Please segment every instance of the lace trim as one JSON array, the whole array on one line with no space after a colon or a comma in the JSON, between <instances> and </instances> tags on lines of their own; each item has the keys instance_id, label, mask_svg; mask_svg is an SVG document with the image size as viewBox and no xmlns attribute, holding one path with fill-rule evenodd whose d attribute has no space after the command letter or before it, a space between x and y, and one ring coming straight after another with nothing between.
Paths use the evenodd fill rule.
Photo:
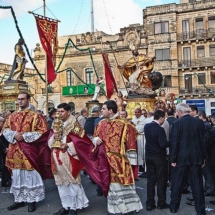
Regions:
<instances>
[{"instance_id":1,"label":"lace trim","mask_svg":"<svg viewBox=\"0 0 215 215\"><path fill-rule=\"evenodd\" d=\"M25 186L20 188L12 187L11 188L10 192L14 194L15 203L16 202L27 202L29 203L34 202L38 202L44 199L45 197L45 189L43 185L39 186L33 188L30 188Z\"/></svg>"}]
</instances>

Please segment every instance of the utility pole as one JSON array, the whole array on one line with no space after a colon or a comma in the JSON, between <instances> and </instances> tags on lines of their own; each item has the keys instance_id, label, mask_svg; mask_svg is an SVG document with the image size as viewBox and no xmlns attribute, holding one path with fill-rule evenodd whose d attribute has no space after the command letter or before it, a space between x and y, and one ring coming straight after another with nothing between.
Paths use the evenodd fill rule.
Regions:
<instances>
[{"instance_id":1,"label":"utility pole","mask_svg":"<svg viewBox=\"0 0 215 215\"><path fill-rule=\"evenodd\" d=\"M95 32L94 31L94 17L93 4L93 0L91 0L91 33Z\"/></svg>"},{"instance_id":2,"label":"utility pole","mask_svg":"<svg viewBox=\"0 0 215 215\"><path fill-rule=\"evenodd\" d=\"M48 84L47 69L47 55L45 52L45 95L46 93L45 97L46 99L45 98L46 102L45 100L46 107L45 105L46 112L46 115L48 115ZM43 0L44 17L46 17L46 5L45 0Z\"/></svg>"}]
</instances>

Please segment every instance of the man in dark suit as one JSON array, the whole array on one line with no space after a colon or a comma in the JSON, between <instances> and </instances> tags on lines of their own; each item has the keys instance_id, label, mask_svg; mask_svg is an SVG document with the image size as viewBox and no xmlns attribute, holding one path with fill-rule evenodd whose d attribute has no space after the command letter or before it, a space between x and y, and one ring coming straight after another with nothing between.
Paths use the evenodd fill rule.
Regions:
<instances>
[{"instance_id":1,"label":"man in dark suit","mask_svg":"<svg viewBox=\"0 0 215 215\"><path fill-rule=\"evenodd\" d=\"M181 196L184 184L186 183L185 179L186 174L188 174L188 177L192 191L193 196L195 203L195 207L198 215L205 215L205 203L203 186L202 171L202 167L204 166L206 154L205 139L205 130L203 121L196 118L190 116L190 108L188 105L181 103L176 106L176 111L178 115L179 119L172 124L171 138L170 151L170 160L172 168L172 178L170 210L172 213L176 213L178 209L180 204Z\"/></svg>"},{"instance_id":2,"label":"man in dark suit","mask_svg":"<svg viewBox=\"0 0 215 215\"><path fill-rule=\"evenodd\" d=\"M147 172L147 194L146 209L150 211L151 210L156 208L155 203L155 187L157 183L157 193L158 197L157 208L160 209L165 209L170 207L166 202L167 175L167 168L166 149L169 145L164 129L160 126L164 123L165 117L165 113L161 110L157 110L154 114L154 121L145 125L144 128L145 137L146 141L145 152Z\"/></svg>"}]
</instances>

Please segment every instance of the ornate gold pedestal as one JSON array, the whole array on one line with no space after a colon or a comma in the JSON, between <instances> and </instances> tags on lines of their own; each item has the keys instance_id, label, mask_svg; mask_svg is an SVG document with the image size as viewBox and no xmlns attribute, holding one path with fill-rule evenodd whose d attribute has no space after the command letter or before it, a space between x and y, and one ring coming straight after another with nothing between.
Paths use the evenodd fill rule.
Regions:
<instances>
[{"instance_id":1,"label":"ornate gold pedestal","mask_svg":"<svg viewBox=\"0 0 215 215\"><path fill-rule=\"evenodd\" d=\"M155 107L155 104L157 100L154 98L132 98L127 101L126 111L128 112L128 119L129 119L133 118L134 114L136 108L146 109L148 111L154 111Z\"/></svg>"},{"instance_id":2,"label":"ornate gold pedestal","mask_svg":"<svg viewBox=\"0 0 215 215\"><path fill-rule=\"evenodd\" d=\"M17 81L11 80L9 81L5 81L3 85L1 86L0 87L0 94L1 108L0 112L2 112L8 109L11 110L17 110L18 108L16 104L17 98L19 93L22 92L26 92L32 95L28 86L26 82L24 81Z\"/></svg>"}]
</instances>

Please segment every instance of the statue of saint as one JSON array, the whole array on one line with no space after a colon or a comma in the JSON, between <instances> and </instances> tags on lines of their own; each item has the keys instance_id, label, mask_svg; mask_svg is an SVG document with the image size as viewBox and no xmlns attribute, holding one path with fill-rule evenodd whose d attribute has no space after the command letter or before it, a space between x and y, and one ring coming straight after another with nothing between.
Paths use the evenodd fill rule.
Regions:
<instances>
[{"instance_id":1,"label":"statue of saint","mask_svg":"<svg viewBox=\"0 0 215 215\"><path fill-rule=\"evenodd\" d=\"M116 101L118 108L118 112L126 110L125 109L124 103L125 99L123 97L123 95L121 91L119 91L117 95Z\"/></svg>"},{"instance_id":2,"label":"statue of saint","mask_svg":"<svg viewBox=\"0 0 215 215\"><path fill-rule=\"evenodd\" d=\"M21 38L20 38L15 46L15 56L11 72L10 71L10 75L8 79L9 80L23 80L24 74L25 64L28 62L25 57L25 53L23 48L24 42L25 41Z\"/></svg>"},{"instance_id":3,"label":"statue of saint","mask_svg":"<svg viewBox=\"0 0 215 215\"><path fill-rule=\"evenodd\" d=\"M103 78L104 77L101 77L97 80L96 85L94 95L91 101L98 101L97 98L98 98L101 87L102 82L104 81Z\"/></svg>"},{"instance_id":4,"label":"statue of saint","mask_svg":"<svg viewBox=\"0 0 215 215\"><path fill-rule=\"evenodd\" d=\"M136 49L132 51L133 57L130 58L126 63L121 66L118 66L118 68L125 78L128 80L132 91L136 91L138 88L142 87L151 88L152 86L152 84L148 76L148 74L152 71L153 67L153 64L155 57L151 58L149 58L144 54L139 54L138 50Z\"/></svg>"}]
</instances>

